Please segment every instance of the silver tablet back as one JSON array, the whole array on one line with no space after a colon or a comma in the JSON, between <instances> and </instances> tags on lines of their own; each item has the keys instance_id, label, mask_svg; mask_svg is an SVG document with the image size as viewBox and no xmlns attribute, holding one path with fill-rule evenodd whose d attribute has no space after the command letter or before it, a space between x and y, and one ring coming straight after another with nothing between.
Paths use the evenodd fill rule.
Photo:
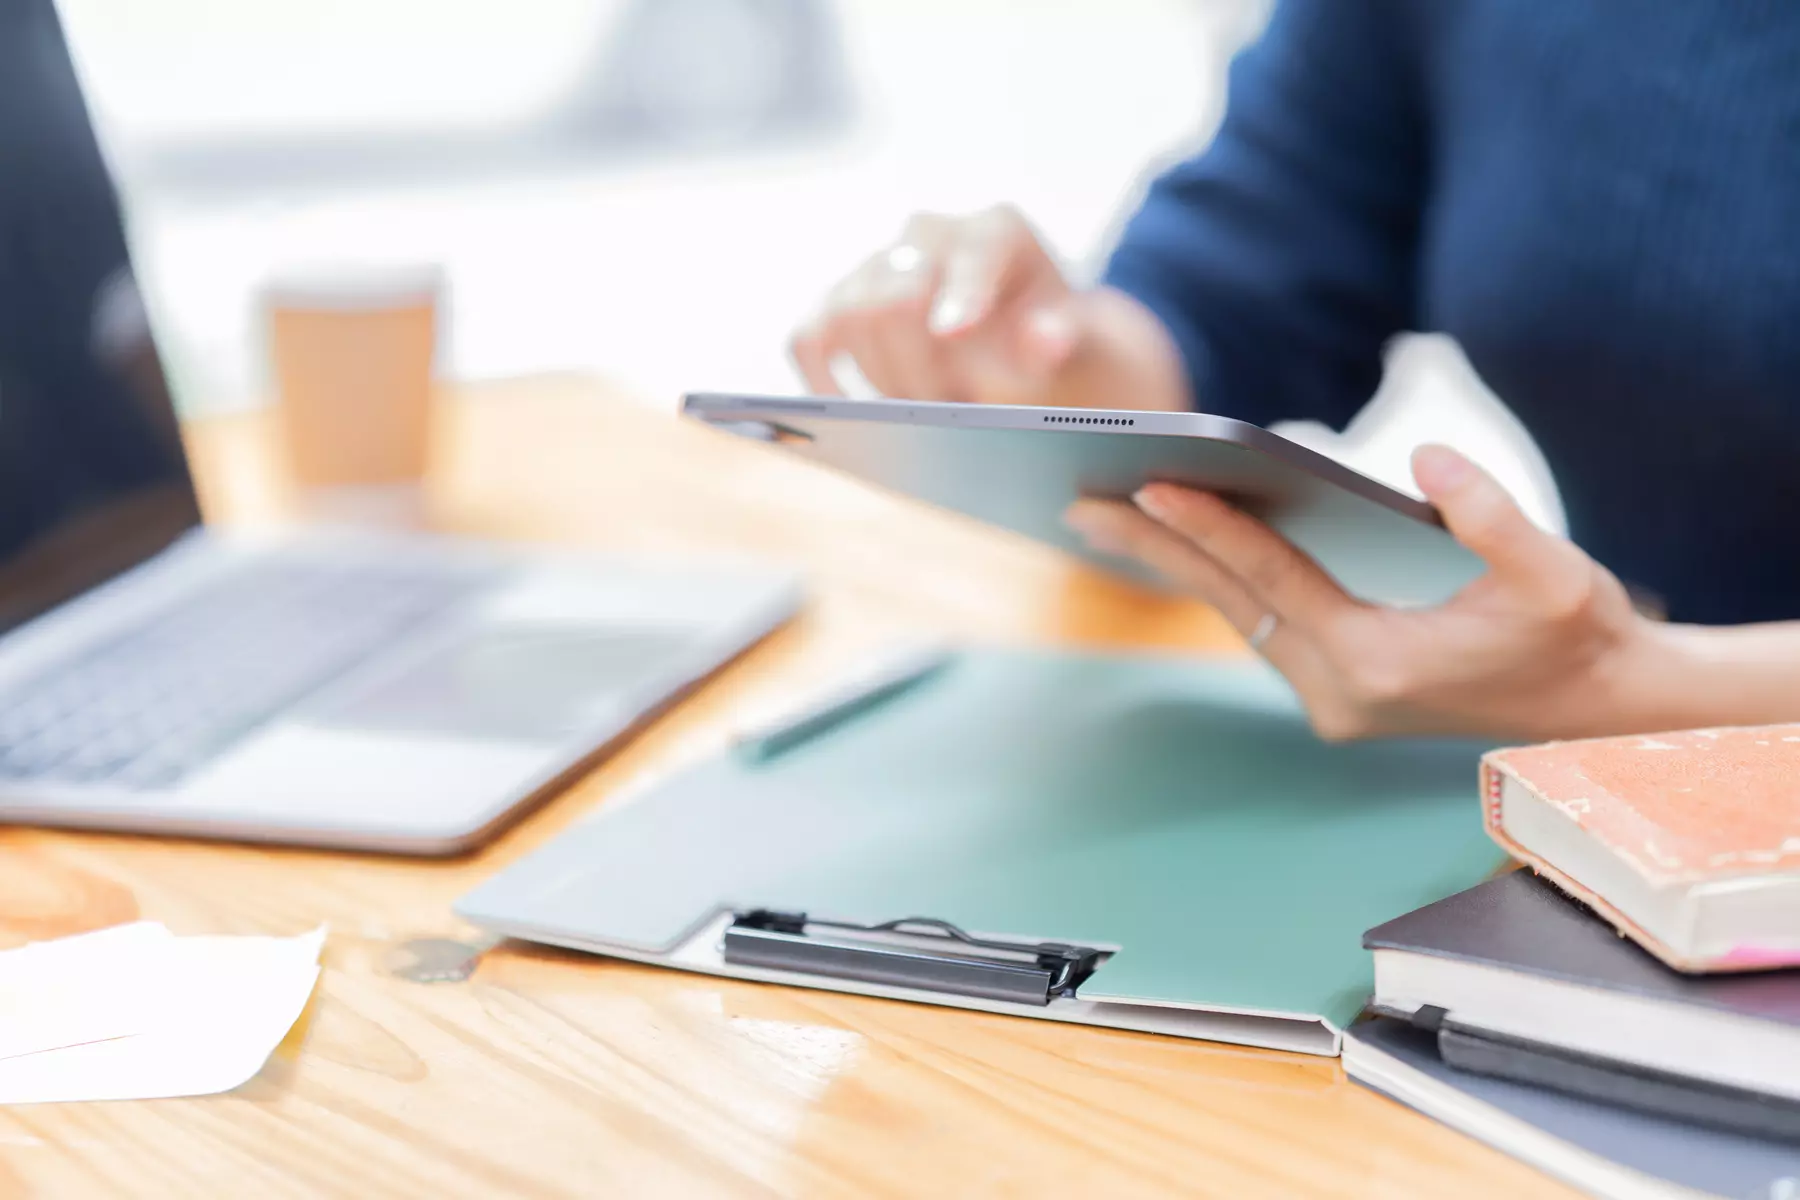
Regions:
<instances>
[{"instance_id":1,"label":"silver tablet back","mask_svg":"<svg viewBox=\"0 0 1800 1200\"><path fill-rule=\"evenodd\" d=\"M683 412L714 424L782 443L798 453L887 488L1069 550L1114 571L1145 577L1137 568L1090 553L1060 519L1071 502L1084 495L1124 498L1148 481L1176 482L1220 493L1262 519L1312 556L1351 592L1370 601L1407 606L1440 603L1483 572L1481 561L1451 538L1428 505L1257 426L1212 415L706 394L685 397Z\"/></svg>"}]
</instances>

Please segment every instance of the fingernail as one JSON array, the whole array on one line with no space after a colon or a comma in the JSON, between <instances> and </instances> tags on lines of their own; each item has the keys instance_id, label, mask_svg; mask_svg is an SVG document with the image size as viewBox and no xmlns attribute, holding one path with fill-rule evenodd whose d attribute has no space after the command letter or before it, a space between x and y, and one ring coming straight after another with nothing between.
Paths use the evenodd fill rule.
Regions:
<instances>
[{"instance_id":1,"label":"fingernail","mask_svg":"<svg viewBox=\"0 0 1800 1200\"><path fill-rule=\"evenodd\" d=\"M888 269L882 276L872 302L885 305L922 299L928 281L925 256L917 247L907 244L894 246L888 253L886 264Z\"/></svg>"},{"instance_id":2,"label":"fingernail","mask_svg":"<svg viewBox=\"0 0 1800 1200\"><path fill-rule=\"evenodd\" d=\"M1066 510L1062 517L1063 524L1074 532L1087 536L1096 526L1095 515L1092 510L1084 505L1078 504Z\"/></svg>"},{"instance_id":3,"label":"fingernail","mask_svg":"<svg viewBox=\"0 0 1800 1200\"><path fill-rule=\"evenodd\" d=\"M968 322L971 307L970 298L965 290L947 287L939 294L932 307L928 320L928 326L933 333L945 334L953 332Z\"/></svg>"},{"instance_id":4,"label":"fingernail","mask_svg":"<svg viewBox=\"0 0 1800 1200\"><path fill-rule=\"evenodd\" d=\"M887 264L890 270L897 274L909 274L917 272L925 264L925 256L919 248L907 243L901 243L891 248L887 255Z\"/></svg>"},{"instance_id":5,"label":"fingernail","mask_svg":"<svg viewBox=\"0 0 1800 1200\"><path fill-rule=\"evenodd\" d=\"M1168 523L1170 511L1151 487L1143 487L1132 495L1133 502L1140 510L1161 523Z\"/></svg>"},{"instance_id":6,"label":"fingernail","mask_svg":"<svg viewBox=\"0 0 1800 1200\"><path fill-rule=\"evenodd\" d=\"M1089 547L1103 553L1117 551L1118 543L1107 531L1104 518L1084 507L1075 507L1064 514L1063 521L1065 526L1082 538Z\"/></svg>"},{"instance_id":7,"label":"fingernail","mask_svg":"<svg viewBox=\"0 0 1800 1200\"><path fill-rule=\"evenodd\" d=\"M1413 457L1414 475L1421 486L1429 490L1458 487L1476 476L1476 469L1464 456L1443 445L1427 444L1416 448Z\"/></svg>"}]
</instances>

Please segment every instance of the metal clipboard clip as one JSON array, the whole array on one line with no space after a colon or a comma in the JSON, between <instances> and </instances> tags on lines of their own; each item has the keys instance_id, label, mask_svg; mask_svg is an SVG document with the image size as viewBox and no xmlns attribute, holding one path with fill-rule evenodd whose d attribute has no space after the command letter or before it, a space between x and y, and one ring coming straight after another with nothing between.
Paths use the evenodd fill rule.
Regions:
<instances>
[{"instance_id":1,"label":"metal clipboard clip","mask_svg":"<svg viewBox=\"0 0 1800 1200\"><path fill-rule=\"evenodd\" d=\"M943 920L915 917L869 925L809 918L806 914L757 909L738 912L723 934L723 958L730 964L1046 1007L1054 997L1071 997L1107 956L1107 950L1057 942L1017 942L975 937Z\"/></svg>"}]
</instances>

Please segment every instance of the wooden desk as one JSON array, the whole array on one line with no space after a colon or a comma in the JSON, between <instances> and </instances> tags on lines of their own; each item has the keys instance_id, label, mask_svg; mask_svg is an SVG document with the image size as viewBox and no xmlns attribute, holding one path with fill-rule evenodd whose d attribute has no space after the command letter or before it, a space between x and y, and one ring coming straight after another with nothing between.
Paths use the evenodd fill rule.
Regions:
<instances>
[{"instance_id":1,"label":"wooden desk","mask_svg":"<svg viewBox=\"0 0 1800 1200\"><path fill-rule=\"evenodd\" d=\"M696 977L527 947L490 950L467 982L413 983L393 972L409 939L473 937L449 912L456 896L603 801L622 784L718 744L745 713L814 684L887 637L927 628L970 638L1219 650L1234 644L1219 620L1198 606L1157 599L1072 566L1048 551L902 504L768 450L618 400L591 382L549 379L468 389L449 407L432 492L444 525L477 534L698 555L726 549L778 556L811 572L816 598L806 614L589 777L474 858L444 863L23 830L0 831L0 945L152 917L182 932L294 933L329 922L323 982L305 1021L258 1079L234 1095L196 1100L0 1110L0 1194L833 1196L922 1195L1499 1196L1556 1191L1538 1174L1349 1083L1335 1061ZM260 416L209 421L191 432L208 511L221 520L269 520L285 503Z\"/></svg>"}]
</instances>

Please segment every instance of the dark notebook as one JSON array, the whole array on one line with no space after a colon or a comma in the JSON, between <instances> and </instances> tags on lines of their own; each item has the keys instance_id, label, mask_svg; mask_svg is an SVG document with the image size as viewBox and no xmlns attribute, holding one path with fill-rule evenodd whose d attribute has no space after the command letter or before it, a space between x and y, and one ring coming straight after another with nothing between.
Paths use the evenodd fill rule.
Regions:
<instances>
[{"instance_id":1,"label":"dark notebook","mask_svg":"<svg viewBox=\"0 0 1800 1200\"><path fill-rule=\"evenodd\" d=\"M1800 1027L1800 969L1728 975L1687 976L1666 966L1615 931L1607 922L1529 871L1519 869L1370 929L1363 938L1366 949L1391 949L1482 964L1597 988L1616 990Z\"/></svg>"},{"instance_id":2,"label":"dark notebook","mask_svg":"<svg viewBox=\"0 0 1800 1200\"><path fill-rule=\"evenodd\" d=\"M1753 1028L1731 1018L1775 1022L1767 1030L1772 1039L1792 1039L1788 1028L1800 1028L1800 972L1789 971L1730 976L1687 976L1666 967L1577 902L1523 870L1498 878L1377 927L1365 935L1365 947L1505 970L1525 978L1641 996L1693 1012L1687 1027L1694 1038L1755 1036ZM1436 1006L1443 996L1414 995L1422 1007L1404 1012L1385 994L1378 965L1377 1011L1410 1019L1439 1038L1438 1050L1452 1065L1661 1115L1761 1136L1800 1141L1800 1098L1772 1091L1779 1083L1750 1088L1702 1079L1659 1062L1655 1046L1641 1046L1644 1061L1592 1052L1577 1029L1486 1030L1482 1017L1449 1002L1451 1011ZM1490 1019L1505 1006L1497 1001L1489 1004ZM1706 1064L1692 1064L1689 1071L1706 1071Z\"/></svg>"},{"instance_id":3,"label":"dark notebook","mask_svg":"<svg viewBox=\"0 0 1800 1200\"><path fill-rule=\"evenodd\" d=\"M1788 1200L1800 1195L1800 1147L1686 1124L1500 1079L1458 1071L1440 1060L1434 1035L1397 1020L1378 1018L1355 1025L1345 1035L1345 1069L1358 1081L1550 1173L1602 1196L1644 1194L1644 1185L1652 1180L1721 1197Z\"/></svg>"},{"instance_id":4,"label":"dark notebook","mask_svg":"<svg viewBox=\"0 0 1800 1200\"><path fill-rule=\"evenodd\" d=\"M1692 1123L1800 1144L1800 1102L1627 1065L1530 1041L1463 1029L1447 1021L1435 1025L1438 1054L1448 1065L1470 1072L1504 1078Z\"/></svg>"}]
</instances>

